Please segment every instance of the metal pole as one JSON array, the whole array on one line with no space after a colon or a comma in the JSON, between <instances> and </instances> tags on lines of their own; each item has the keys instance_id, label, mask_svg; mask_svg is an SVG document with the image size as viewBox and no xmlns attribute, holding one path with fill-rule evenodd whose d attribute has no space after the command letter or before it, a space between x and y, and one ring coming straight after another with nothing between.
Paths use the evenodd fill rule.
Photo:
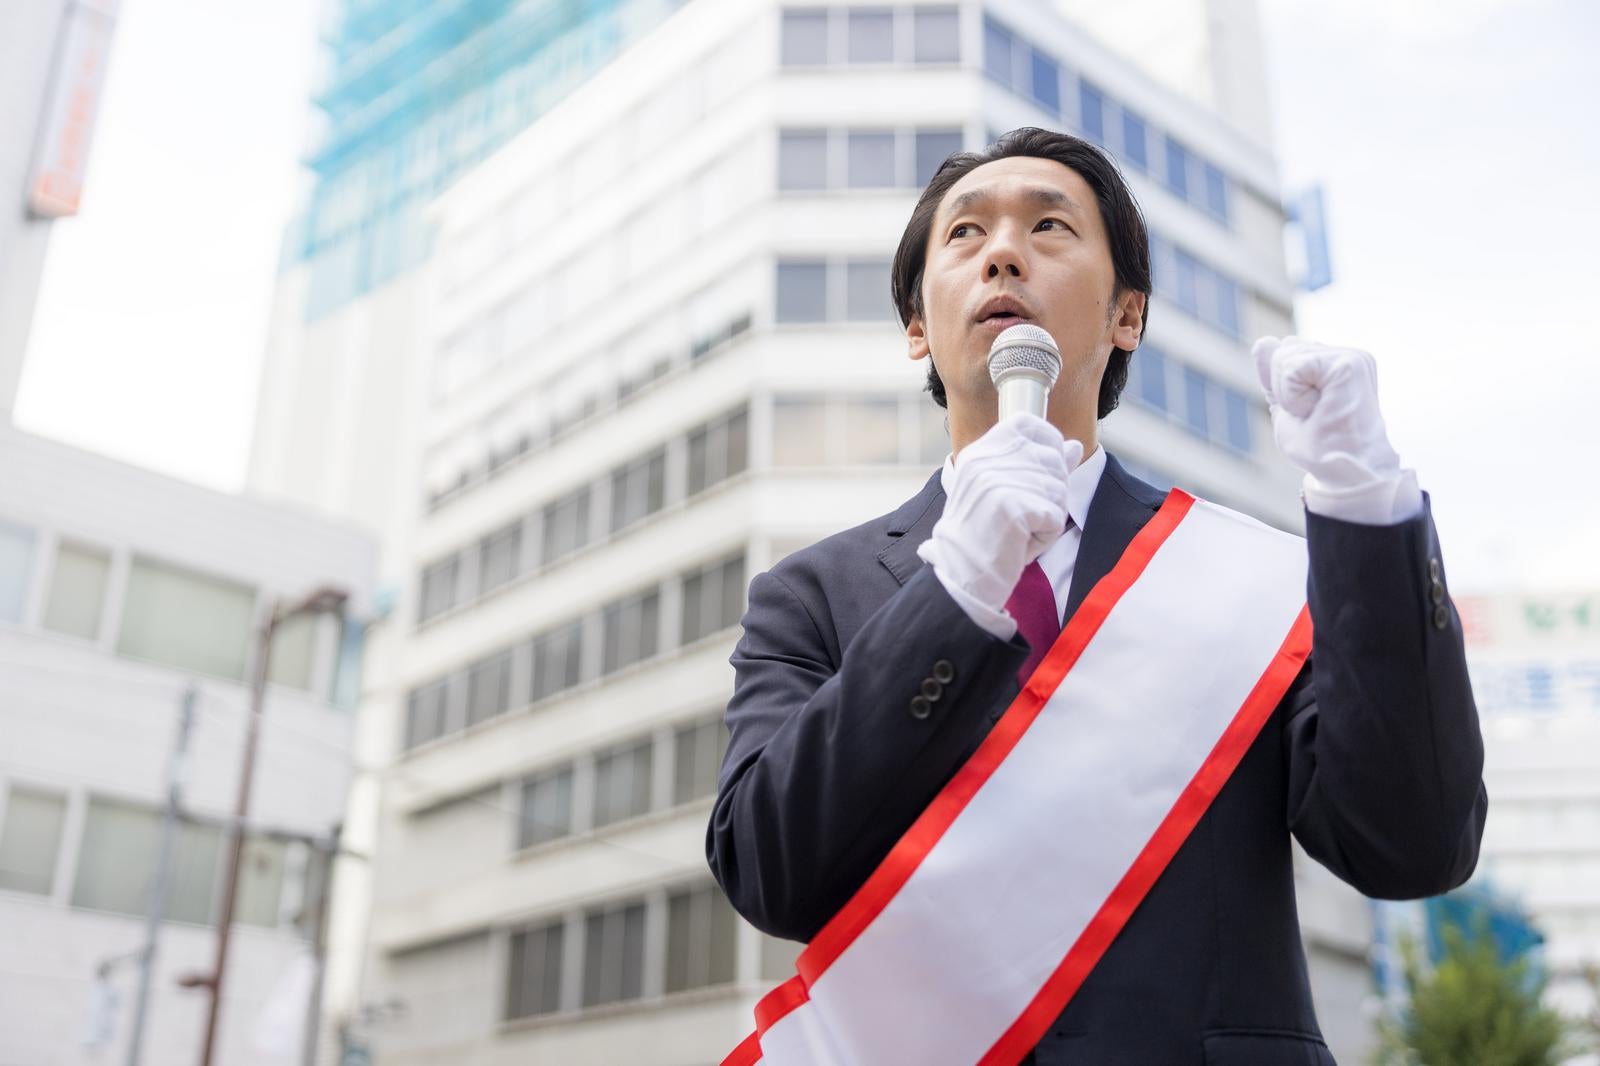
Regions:
<instances>
[{"instance_id":1,"label":"metal pole","mask_svg":"<svg viewBox=\"0 0 1600 1066\"><path fill-rule=\"evenodd\" d=\"M273 633L279 621L278 600L270 601L266 619L258 631L258 642L252 679L245 745L235 814L229 833L229 857L217 929L217 948L213 968L204 982L210 995L200 1066L212 1066L221 1001L221 990L224 978L244 842L244 832L249 806Z\"/></svg>"},{"instance_id":2,"label":"metal pole","mask_svg":"<svg viewBox=\"0 0 1600 1066\"><path fill-rule=\"evenodd\" d=\"M318 887L312 921L313 981L308 1004L302 1066L316 1066L326 959L326 938L334 865L340 853L342 823L334 826L318 877Z\"/></svg>"},{"instance_id":3,"label":"metal pole","mask_svg":"<svg viewBox=\"0 0 1600 1066\"><path fill-rule=\"evenodd\" d=\"M148 903L145 944L139 955L140 975L127 1058L128 1066L139 1066L143 1036L154 973L159 931L163 919L170 882L170 861L181 803L184 769L197 694L196 688L192 683L184 693L175 745L169 757L166 779L167 797L157 859Z\"/></svg>"}]
</instances>

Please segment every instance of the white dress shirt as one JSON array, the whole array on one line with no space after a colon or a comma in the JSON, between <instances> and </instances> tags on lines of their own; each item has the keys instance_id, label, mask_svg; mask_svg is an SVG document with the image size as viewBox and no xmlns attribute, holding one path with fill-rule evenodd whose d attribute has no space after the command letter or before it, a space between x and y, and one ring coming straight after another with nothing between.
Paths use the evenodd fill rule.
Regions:
<instances>
[{"instance_id":1,"label":"white dress shirt","mask_svg":"<svg viewBox=\"0 0 1600 1066\"><path fill-rule=\"evenodd\" d=\"M1037 558L1039 563L1054 591L1058 621L1064 613L1079 547L1091 503L1106 465L1106 452L1099 445L1071 474L1068 480L1068 525L1060 537ZM1016 633L1016 621L1006 610L997 611L979 602L964 590L945 583L941 576L941 583L974 622L1001 640L1008 640ZM947 455L941 474L941 484L948 498L954 475L954 456Z\"/></svg>"}]
</instances>

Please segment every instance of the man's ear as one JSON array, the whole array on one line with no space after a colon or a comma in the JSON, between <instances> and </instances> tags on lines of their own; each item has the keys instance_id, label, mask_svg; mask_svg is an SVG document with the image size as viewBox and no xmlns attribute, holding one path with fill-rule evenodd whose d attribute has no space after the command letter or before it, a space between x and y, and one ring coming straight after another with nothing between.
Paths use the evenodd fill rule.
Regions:
<instances>
[{"instance_id":1,"label":"man's ear","mask_svg":"<svg viewBox=\"0 0 1600 1066\"><path fill-rule=\"evenodd\" d=\"M906 327L906 334L908 342L908 357L912 360L919 360L928 356L930 352L930 346L925 333L925 325L921 315L914 313Z\"/></svg>"},{"instance_id":2,"label":"man's ear","mask_svg":"<svg viewBox=\"0 0 1600 1066\"><path fill-rule=\"evenodd\" d=\"M1119 296L1115 319L1112 325L1113 347L1127 351L1135 350L1139 345L1142 335L1146 302L1146 294L1130 289Z\"/></svg>"}]
</instances>

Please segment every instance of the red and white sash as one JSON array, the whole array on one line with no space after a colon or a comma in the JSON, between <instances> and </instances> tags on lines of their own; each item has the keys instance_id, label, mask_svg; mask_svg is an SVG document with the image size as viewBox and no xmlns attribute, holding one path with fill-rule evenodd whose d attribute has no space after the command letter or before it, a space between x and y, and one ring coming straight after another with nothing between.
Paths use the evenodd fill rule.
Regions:
<instances>
[{"instance_id":1,"label":"red and white sash","mask_svg":"<svg viewBox=\"0 0 1600 1066\"><path fill-rule=\"evenodd\" d=\"M1301 668L1311 646L1304 540L1174 489L1109 574L1094 587L1000 721L858 891L800 954L795 975L756 1005L756 1030L724 1060L724 1066L869 1066L912 1062L927 1066L1017 1063L1042 1037L1110 945L1222 787Z\"/></svg>"}]
</instances>

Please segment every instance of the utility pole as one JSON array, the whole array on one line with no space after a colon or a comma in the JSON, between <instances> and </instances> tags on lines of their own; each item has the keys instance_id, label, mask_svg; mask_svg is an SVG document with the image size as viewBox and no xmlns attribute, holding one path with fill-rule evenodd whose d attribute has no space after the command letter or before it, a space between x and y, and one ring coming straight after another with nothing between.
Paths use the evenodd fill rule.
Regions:
<instances>
[{"instance_id":1,"label":"utility pole","mask_svg":"<svg viewBox=\"0 0 1600 1066\"><path fill-rule=\"evenodd\" d=\"M334 826L320 865L316 895L310 911L310 937L314 970L304 1035L303 1066L316 1066L323 989L326 966L326 936L335 863L340 855L342 822Z\"/></svg>"},{"instance_id":2,"label":"utility pole","mask_svg":"<svg viewBox=\"0 0 1600 1066\"><path fill-rule=\"evenodd\" d=\"M128 1066L139 1066L142 1049L142 1041L153 979L160 926L163 920L170 880L171 855L180 812L187 751L197 696L197 688L191 683L184 693L175 743L169 758L166 778L167 796L157 859L148 898L145 945L139 955L140 976L127 1057Z\"/></svg>"},{"instance_id":3,"label":"utility pole","mask_svg":"<svg viewBox=\"0 0 1600 1066\"><path fill-rule=\"evenodd\" d=\"M235 907L246 826L274 633L283 623L300 615L340 611L349 595L336 587L321 587L286 609L278 599L271 600L265 618L258 630L244 753L235 812L229 835L229 858L217 929L217 950L211 974L184 982L189 986L204 986L210 997L200 1066L212 1066L233 916Z\"/></svg>"}]
</instances>

